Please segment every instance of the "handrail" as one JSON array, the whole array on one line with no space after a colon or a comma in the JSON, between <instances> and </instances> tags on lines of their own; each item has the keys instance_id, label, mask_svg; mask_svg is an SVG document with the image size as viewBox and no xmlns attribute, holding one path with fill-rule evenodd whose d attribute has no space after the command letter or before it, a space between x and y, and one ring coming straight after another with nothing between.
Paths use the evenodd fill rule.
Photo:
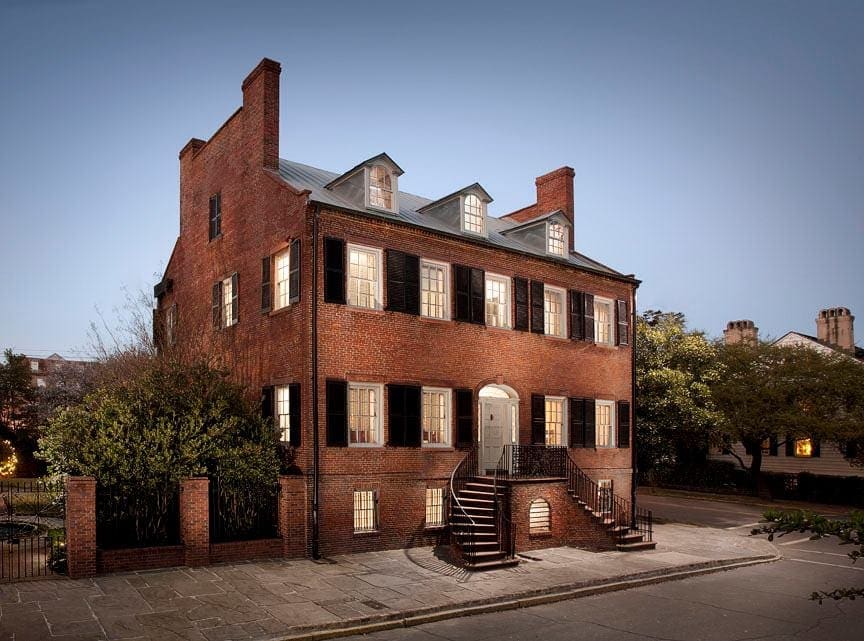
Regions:
<instances>
[{"instance_id":1,"label":"handrail","mask_svg":"<svg viewBox=\"0 0 864 641\"><path fill-rule=\"evenodd\" d=\"M477 524L462 504L459 495L467 479L472 473L476 473L478 446L473 446L451 473L449 498L451 542L461 557L467 561L473 561L475 556L476 548L475 532L477 528ZM467 531L466 541L471 544L468 550L453 533L453 521L454 513L468 522L459 526Z\"/></svg>"},{"instance_id":2,"label":"handrail","mask_svg":"<svg viewBox=\"0 0 864 641\"><path fill-rule=\"evenodd\" d=\"M458 492L456 492L455 479L456 474L464 465L472 455L475 449L473 446L472 448L454 469L451 473L450 482L450 494L451 500L455 500L456 503L464 516L466 516L470 521L472 527L476 527L476 523L467 512L459 499Z\"/></svg>"},{"instance_id":3,"label":"handrail","mask_svg":"<svg viewBox=\"0 0 864 641\"><path fill-rule=\"evenodd\" d=\"M500 548L510 557L515 557L515 530L509 513L511 507L509 486L504 492L502 487L502 496L499 497L498 487L501 474L509 476L510 468L505 461L507 450L506 446L502 451L494 471L493 480L493 485L495 493L495 514L498 532L500 539ZM503 509L506 504L507 510Z\"/></svg>"}]
</instances>

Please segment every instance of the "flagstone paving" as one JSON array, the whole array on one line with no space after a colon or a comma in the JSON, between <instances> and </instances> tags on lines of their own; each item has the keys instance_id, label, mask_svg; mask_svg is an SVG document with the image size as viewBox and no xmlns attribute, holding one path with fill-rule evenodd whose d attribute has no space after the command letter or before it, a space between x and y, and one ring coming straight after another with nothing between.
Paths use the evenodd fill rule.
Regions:
<instances>
[{"instance_id":1,"label":"flagstone paving","mask_svg":"<svg viewBox=\"0 0 864 641\"><path fill-rule=\"evenodd\" d=\"M178 568L109 575L83 580L42 580L0 585L0 641L24 641L50 639L61 641L175 641L218 641L273 638L317 628L343 627L385 619L396 619L420 613L478 605L560 588L610 581L646 572L661 573L721 560L746 559L775 555L775 548L767 541L721 530L678 525L658 525L655 530L656 550L637 552L591 552L574 548L556 548L530 552L517 567L477 573L468 573L437 558L432 547L339 556L318 562L309 560L273 560L195 568Z\"/></svg>"}]
</instances>

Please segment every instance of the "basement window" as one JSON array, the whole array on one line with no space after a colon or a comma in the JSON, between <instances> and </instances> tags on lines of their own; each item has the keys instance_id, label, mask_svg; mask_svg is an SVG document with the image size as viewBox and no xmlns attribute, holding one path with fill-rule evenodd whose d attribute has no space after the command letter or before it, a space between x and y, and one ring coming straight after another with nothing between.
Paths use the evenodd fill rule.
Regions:
<instances>
[{"instance_id":1,"label":"basement window","mask_svg":"<svg viewBox=\"0 0 864 641\"><path fill-rule=\"evenodd\" d=\"M355 533L372 532L378 530L378 500L377 491L373 490L353 491L353 524Z\"/></svg>"},{"instance_id":2,"label":"basement window","mask_svg":"<svg viewBox=\"0 0 864 641\"><path fill-rule=\"evenodd\" d=\"M531 502L529 510L529 534L543 534L551 532L551 511L549 502L544 499L536 499Z\"/></svg>"},{"instance_id":3,"label":"basement window","mask_svg":"<svg viewBox=\"0 0 864 641\"><path fill-rule=\"evenodd\" d=\"M438 488L426 488L426 494L425 517L425 527L429 528L444 527L444 488Z\"/></svg>"}]
</instances>

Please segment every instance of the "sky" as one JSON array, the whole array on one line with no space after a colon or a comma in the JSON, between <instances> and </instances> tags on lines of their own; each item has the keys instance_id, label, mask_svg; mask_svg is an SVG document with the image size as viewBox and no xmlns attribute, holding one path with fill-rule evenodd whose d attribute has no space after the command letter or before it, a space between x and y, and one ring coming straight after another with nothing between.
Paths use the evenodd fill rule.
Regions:
<instances>
[{"instance_id":1,"label":"sky","mask_svg":"<svg viewBox=\"0 0 864 641\"><path fill-rule=\"evenodd\" d=\"M281 61L280 156L340 173L384 150L405 170L399 189L434 199L478 180L494 198L489 213L498 216L535 202L534 177L566 164L575 168L575 244L578 251L642 280L638 308L684 312L691 327L719 336L728 320L753 319L765 338L794 330L815 334L815 316L822 307L845 306L858 316L858 345L864 341L864 2L493 2L334 2L51 0L0 0L0 346L35 355L89 353L87 331L92 321L111 323L130 291L151 290L162 274L178 232L178 152L191 137L208 138L241 103L241 81L263 56Z\"/></svg>"}]
</instances>

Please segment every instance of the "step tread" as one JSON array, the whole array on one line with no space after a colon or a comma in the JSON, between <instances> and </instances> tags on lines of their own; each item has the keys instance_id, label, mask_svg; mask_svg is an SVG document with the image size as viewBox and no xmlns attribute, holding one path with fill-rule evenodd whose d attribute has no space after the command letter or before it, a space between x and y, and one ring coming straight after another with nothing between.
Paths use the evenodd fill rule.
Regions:
<instances>
[{"instance_id":1,"label":"step tread","mask_svg":"<svg viewBox=\"0 0 864 641\"><path fill-rule=\"evenodd\" d=\"M519 560L514 558L506 558L504 559L489 561L483 561L475 563L466 563L466 569L473 570L484 570L500 568L511 567L519 564Z\"/></svg>"},{"instance_id":2,"label":"step tread","mask_svg":"<svg viewBox=\"0 0 864 641\"><path fill-rule=\"evenodd\" d=\"M620 551L636 551L641 550L656 549L656 542L641 541L637 543L620 543L615 546Z\"/></svg>"}]
</instances>

